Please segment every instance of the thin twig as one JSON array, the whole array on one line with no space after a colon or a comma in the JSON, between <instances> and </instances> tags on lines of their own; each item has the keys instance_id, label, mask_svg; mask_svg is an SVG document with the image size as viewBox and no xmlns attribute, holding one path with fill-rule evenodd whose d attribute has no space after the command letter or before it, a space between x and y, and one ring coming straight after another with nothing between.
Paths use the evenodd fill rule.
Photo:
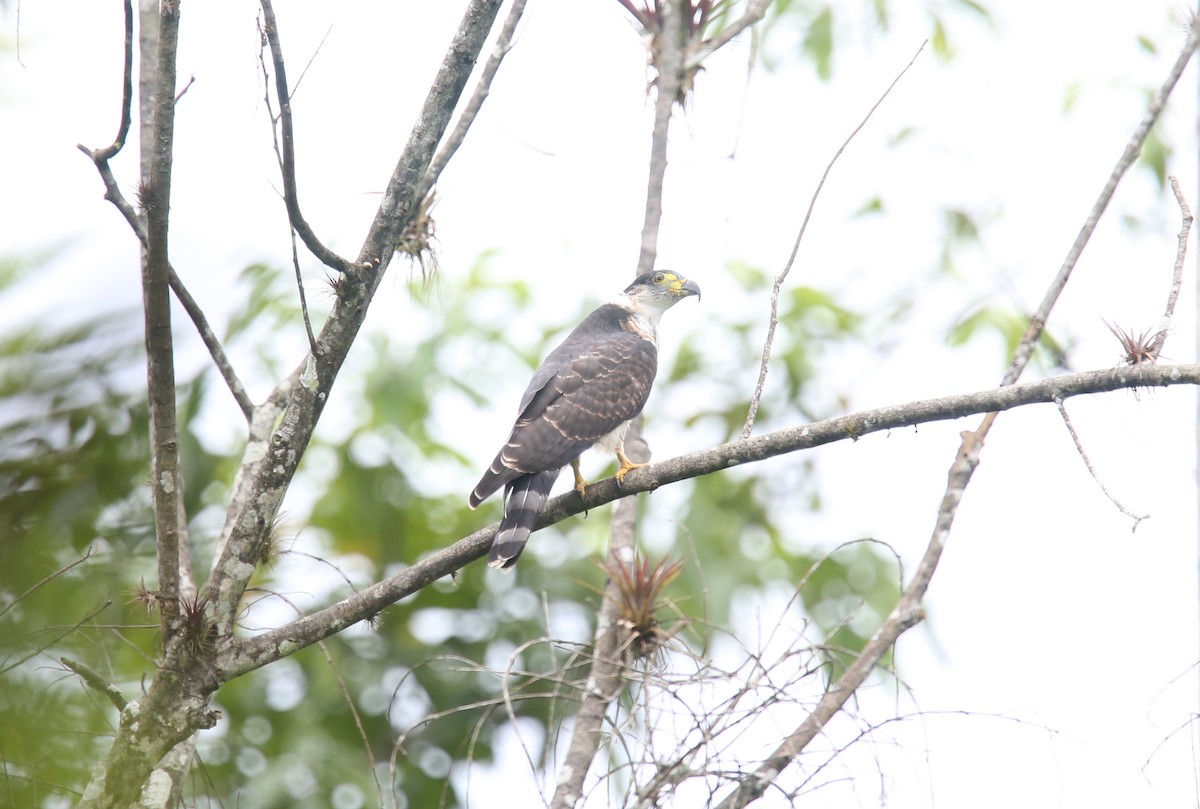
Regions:
<instances>
[{"instance_id":1,"label":"thin twig","mask_svg":"<svg viewBox=\"0 0 1200 809\"><path fill-rule=\"evenodd\" d=\"M133 44L133 15L132 0L124 0L124 11L125 33L124 67L122 87L121 118L117 135L109 146L88 153L96 162L105 164L119 152L126 143L131 125Z\"/></svg>"},{"instance_id":2,"label":"thin twig","mask_svg":"<svg viewBox=\"0 0 1200 809\"><path fill-rule=\"evenodd\" d=\"M201 308L189 292L172 266L168 264L168 280L172 290L191 320L243 415L250 420L254 406ZM105 199L114 205L138 238L144 249L147 244L146 220L135 209L121 191L108 160L116 154L128 133L129 106L132 96L128 94L123 99L122 130L112 145L98 150L92 150L81 144L76 147L93 161L105 187ZM127 65L126 89L132 94L128 77L131 61Z\"/></svg>"},{"instance_id":3,"label":"thin twig","mask_svg":"<svg viewBox=\"0 0 1200 809\"><path fill-rule=\"evenodd\" d=\"M334 660L327 644L322 641L317 644L337 682L343 698L350 711L360 738L363 744L370 770L377 792L380 808L384 806L384 792L378 776L376 762L369 738L365 730L359 710L342 674ZM303 613L288 599L280 595L281 599L299 615Z\"/></svg>"},{"instance_id":4,"label":"thin twig","mask_svg":"<svg viewBox=\"0 0 1200 809\"><path fill-rule=\"evenodd\" d=\"M774 281L770 301L770 312L767 334L764 341L759 373L754 392L750 400L746 419L741 434L741 439L746 440L751 434L764 390L778 319L778 305L782 287L793 266L819 196L834 165L850 143L865 126L878 108L915 62L927 43L927 39L921 45L908 64L900 71L862 119L838 148L826 166L813 193L788 259L783 269Z\"/></svg>"},{"instance_id":5,"label":"thin twig","mask_svg":"<svg viewBox=\"0 0 1200 809\"><path fill-rule=\"evenodd\" d=\"M1163 317L1157 334L1150 345L1150 350L1155 357L1159 356L1169 332L1174 310L1181 288L1189 234L1194 219L1176 176L1169 176L1169 182L1180 209L1182 221L1177 240L1177 250L1172 281Z\"/></svg>"},{"instance_id":6,"label":"thin twig","mask_svg":"<svg viewBox=\"0 0 1200 809\"><path fill-rule=\"evenodd\" d=\"M4 665L0 667L0 676L18 667L57 644L60 640L78 629L112 604L112 599L108 599L77 622L69 626L36 649L30 652L11 664L6 661Z\"/></svg>"},{"instance_id":7,"label":"thin twig","mask_svg":"<svg viewBox=\"0 0 1200 809\"><path fill-rule=\"evenodd\" d=\"M50 581L89 559L95 549L90 545L82 557L61 567L43 578L28 588L0 609L0 619L4 616L10 609Z\"/></svg>"},{"instance_id":8,"label":"thin twig","mask_svg":"<svg viewBox=\"0 0 1200 809\"><path fill-rule=\"evenodd\" d=\"M985 415L975 432L966 432L948 474L948 481L928 545L912 581L883 625L864 648L859 657L833 685L801 725L752 773L743 777L717 809L740 809L759 797L832 718L856 691L900 635L924 618L922 602L947 541L961 500L977 466L984 441L998 413L994 410ZM1200 42L1200 24L1193 20L1185 47L1163 85L1150 104L1145 117L1129 141L1021 341L997 393L1012 391L1029 360L1055 303L1123 175L1139 154L1147 136L1171 92ZM1117 374L1127 375L1156 366L1142 365L1115 370Z\"/></svg>"},{"instance_id":9,"label":"thin twig","mask_svg":"<svg viewBox=\"0 0 1200 809\"><path fill-rule=\"evenodd\" d=\"M97 672L84 664L66 657L60 657L59 661L69 669L79 675L86 685L107 697L119 712L125 709L127 702L120 690Z\"/></svg>"},{"instance_id":10,"label":"thin twig","mask_svg":"<svg viewBox=\"0 0 1200 809\"><path fill-rule=\"evenodd\" d=\"M441 175L445 167L461 145L490 92L490 87L503 60L512 47L512 40L526 4L526 0L513 0L509 14L499 34L491 55L480 73L474 92L462 111L454 128L432 161L418 185L415 198L422 201Z\"/></svg>"},{"instance_id":11,"label":"thin twig","mask_svg":"<svg viewBox=\"0 0 1200 809\"><path fill-rule=\"evenodd\" d=\"M218 371L224 380L243 415L248 421L253 417L254 405L236 373L215 332L209 323L203 310L192 296L174 269L168 266L168 279L171 289L191 320L207 349Z\"/></svg>"},{"instance_id":12,"label":"thin twig","mask_svg":"<svg viewBox=\"0 0 1200 809\"><path fill-rule=\"evenodd\" d=\"M1159 117L1168 98L1200 43L1200 23L1194 19L1189 29L1189 35L1184 47L1164 82L1150 102L1146 112L1114 168L1042 302L1032 319L1001 384L1010 384L1019 378L1027 364L1053 307L1122 178L1139 156L1146 139Z\"/></svg>"},{"instance_id":13,"label":"thin twig","mask_svg":"<svg viewBox=\"0 0 1200 809\"><path fill-rule=\"evenodd\" d=\"M324 264L339 273L348 272L352 266L348 261L335 253L322 243L303 216L300 207L295 168L294 135L291 101L277 23L271 0L260 0L263 16L262 32L268 44L275 72L275 85L280 107L279 118L282 141L282 163L281 170L284 189L284 199L290 223L312 254Z\"/></svg>"},{"instance_id":14,"label":"thin twig","mask_svg":"<svg viewBox=\"0 0 1200 809\"><path fill-rule=\"evenodd\" d=\"M1056 398L1055 403L1070 434L1077 450L1087 469L1106 497L1124 514L1133 520L1132 532L1136 530L1141 521L1147 519L1150 515L1138 515L1129 510L1114 496L1100 479L1087 454L1066 410L1064 401Z\"/></svg>"},{"instance_id":15,"label":"thin twig","mask_svg":"<svg viewBox=\"0 0 1200 809\"><path fill-rule=\"evenodd\" d=\"M289 232L294 272L296 280L302 317L311 352L315 355L319 353L318 344L312 328L298 255L295 226L289 220ZM281 148L279 131L277 124L281 118L275 114L271 101L270 77L262 47L260 48L258 58L264 81L264 101L271 124L272 143L281 172L285 171L285 160Z\"/></svg>"}]
</instances>

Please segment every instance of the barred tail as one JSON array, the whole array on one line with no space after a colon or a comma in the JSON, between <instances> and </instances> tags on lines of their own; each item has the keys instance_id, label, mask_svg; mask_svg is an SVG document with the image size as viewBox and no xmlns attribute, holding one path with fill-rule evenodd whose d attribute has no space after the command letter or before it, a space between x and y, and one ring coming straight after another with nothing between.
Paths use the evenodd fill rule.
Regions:
<instances>
[{"instance_id":1,"label":"barred tail","mask_svg":"<svg viewBox=\"0 0 1200 809\"><path fill-rule=\"evenodd\" d=\"M504 515L488 555L488 566L504 570L511 569L517 562L544 506L561 469L556 469L519 477L506 487Z\"/></svg>"}]
</instances>

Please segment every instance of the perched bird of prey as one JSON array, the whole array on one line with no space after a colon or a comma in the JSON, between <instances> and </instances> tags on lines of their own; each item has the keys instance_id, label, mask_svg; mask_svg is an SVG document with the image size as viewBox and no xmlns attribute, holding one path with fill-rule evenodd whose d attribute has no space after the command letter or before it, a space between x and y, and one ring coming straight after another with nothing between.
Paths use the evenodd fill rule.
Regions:
<instances>
[{"instance_id":1,"label":"perched bird of prey","mask_svg":"<svg viewBox=\"0 0 1200 809\"><path fill-rule=\"evenodd\" d=\"M643 410L657 371L656 329L661 315L678 301L701 292L696 283L669 271L643 273L616 298L590 313L539 366L524 394L509 438L469 497L469 506L473 508L504 486L504 515L489 553L489 565L503 570L514 567L562 469L570 463L575 473L575 488L583 494L587 486L579 470L579 455L597 443L615 453L620 464L616 477L619 483L630 470L643 466L627 459L622 442L631 420Z\"/></svg>"}]
</instances>

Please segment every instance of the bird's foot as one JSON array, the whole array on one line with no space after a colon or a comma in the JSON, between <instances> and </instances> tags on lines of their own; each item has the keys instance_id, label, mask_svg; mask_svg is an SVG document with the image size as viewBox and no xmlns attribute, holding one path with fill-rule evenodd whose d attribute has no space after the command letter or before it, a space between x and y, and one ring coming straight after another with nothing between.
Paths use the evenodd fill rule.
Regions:
<instances>
[{"instance_id":1,"label":"bird's foot","mask_svg":"<svg viewBox=\"0 0 1200 809\"><path fill-rule=\"evenodd\" d=\"M571 463L575 482L574 488L582 497L586 496L588 485L580 471L578 458Z\"/></svg>"},{"instance_id":2,"label":"bird's foot","mask_svg":"<svg viewBox=\"0 0 1200 809\"><path fill-rule=\"evenodd\" d=\"M633 462L619 450L616 453L620 466L615 475L617 482L619 486L623 485L624 478L630 471L648 466L650 464Z\"/></svg>"}]
</instances>

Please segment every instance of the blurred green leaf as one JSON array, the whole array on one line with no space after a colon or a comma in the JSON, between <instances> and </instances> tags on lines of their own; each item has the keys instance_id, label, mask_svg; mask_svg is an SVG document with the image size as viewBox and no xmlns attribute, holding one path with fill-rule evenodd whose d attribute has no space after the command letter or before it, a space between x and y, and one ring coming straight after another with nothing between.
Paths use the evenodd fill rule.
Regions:
<instances>
[{"instance_id":1,"label":"blurred green leaf","mask_svg":"<svg viewBox=\"0 0 1200 809\"><path fill-rule=\"evenodd\" d=\"M822 79L827 81L832 75L832 59L834 42L833 29L833 13L831 7L825 6L811 21L804 36L802 46L805 53L812 59L818 75Z\"/></svg>"}]
</instances>

